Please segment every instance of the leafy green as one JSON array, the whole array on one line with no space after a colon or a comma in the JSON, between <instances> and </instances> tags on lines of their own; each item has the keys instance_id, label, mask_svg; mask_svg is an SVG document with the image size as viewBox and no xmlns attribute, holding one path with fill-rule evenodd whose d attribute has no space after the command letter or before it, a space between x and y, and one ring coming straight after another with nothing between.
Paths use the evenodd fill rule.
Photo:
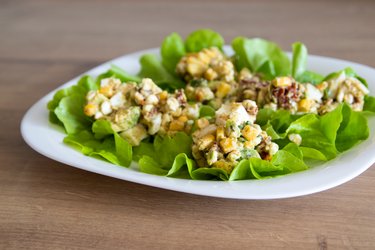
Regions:
<instances>
[{"instance_id":1,"label":"leafy green","mask_svg":"<svg viewBox=\"0 0 375 250\"><path fill-rule=\"evenodd\" d=\"M307 69L307 57L308 53L307 49L305 45L299 42L297 42L292 45L293 50L292 67L292 68L291 72L293 77L298 81L302 83L308 83L317 84L321 82L324 78L323 76L315 72L309 71Z\"/></svg>"},{"instance_id":2,"label":"leafy green","mask_svg":"<svg viewBox=\"0 0 375 250\"><path fill-rule=\"evenodd\" d=\"M260 110L259 111L257 115L256 123L260 125L260 126L264 126L268 124L271 125L273 130L278 133L284 133L291 123L300 117L302 116L300 115L294 115L289 112L290 111L284 110L279 110L275 111L270 109L265 108Z\"/></svg>"},{"instance_id":3,"label":"leafy green","mask_svg":"<svg viewBox=\"0 0 375 250\"><path fill-rule=\"evenodd\" d=\"M288 143L287 135L291 134L299 134L302 138L302 143L300 149L304 158L308 158L325 161L334 158L338 153L346 150L352 147L360 141L368 138L369 134L369 130L366 117L362 113L352 111L348 105L342 104L332 111L322 116L311 114L306 114L302 116L295 116L283 110L274 111L266 109L260 110L257 117L257 123L261 125L273 139L277 143L282 147Z\"/></svg>"},{"instance_id":4,"label":"leafy green","mask_svg":"<svg viewBox=\"0 0 375 250\"><path fill-rule=\"evenodd\" d=\"M74 134L80 131L85 130L90 127L92 123L92 119L88 117L84 114L83 109L85 104L85 100L81 98L81 96L74 94L69 96L62 98L54 112L56 116L61 122L63 124L67 134Z\"/></svg>"},{"instance_id":5,"label":"leafy green","mask_svg":"<svg viewBox=\"0 0 375 250\"><path fill-rule=\"evenodd\" d=\"M191 175L192 179L199 180L223 180L225 181L229 179L229 175L228 174L225 170L218 168L199 168L195 170L194 170Z\"/></svg>"},{"instance_id":6,"label":"leafy green","mask_svg":"<svg viewBox=\"0 0 375 250\"><path fill-rule=\"evenodd\" d=\"M143 142L138 146L134 148L134 153L136 158L141 159L145 155L154 159L158 163L160 168L164 168L167 169L171 168L176 156L181 153L185 153L186 155L191 156L191 152L192 138L183 132L179 132L172 136L163 136L157 135L152 143L148 142Z\"/></svg>"},{"instance_id":7,"label":"leafy green","mask_svg":"<svg viewBox=\"0 0 375 250\"><path fill-rule=\"evenodd\" d=\"M307 83L318 84L322 82L324 78L325 77L315 72L310 71L306 71L296 79L302 83Z\"/></svg>"},{"instance_id":8,"label":"leafy green","mask_svg":"<svg viewBox=\"0 0 375 250\"><path fill-rule=\"evenodd\" d=\"M187 52L197 52L205 48L216 47L220 49L221 49L224 44L224 40L222 36L218 33L210 29L201 29L193 32L186 38L185 43L185 47Z\"/></svg>"},{"instance_id":9,"label":"leafy green","mask_svg":"<svg viewBox=\"0 0 375 250\"><path fill-rule=\"evenodd\" d=\"M105 120L98 120L94 122L92 126L92 130L96 139L101 139L113 135L113 136L115 143L116 150L117 156L123 164L121 165L128 166L129 166L132 160L132 147L130 143L116 132L113 130L110 122Z\"/></svg>"},{"instance_id":10,"label":"leafy green","mask_svg":"<svg viewBox=\"0 0 375 250\"><path fill-rule=\"evenodd\" d=\"M282 174L292 173L302 171L308 169L308 167L301 158L298 157L292 153L285 150L280 150L273 156L272 160L272 164L273 164L283 169L283 173Z\"/></svg>"},{"instance_id":11,"label":"leafy green","mask_svg":"<svg viewBox=\"0 0 375 250\"><path fill-rule=\"evenodd\" d=\"M250 159L246 159L241 161L240 161L233 170L229 178L230 181L239 180L251 179L255 179L256 177L252 174L251 167L251 161Z\"/></svg>"},{"instance_id":12,"label":"leafy green","mask_svg":"<svg viewBox=\"0 0 375 250\"><path fill-rule=\"evenodd\" d=\"M70 128L67 129L73 129L77 126L82 128L79 124L75 124L75 126L68 126L73 124L66 124L67 119L64 119L65 123L62 122L60 118L64 115L61 113L65 112L68 108L67 106L71 107L72 105L65 103L68 101L64 100L65 104L60 107L60 111L60 117L55 113L56 108L58 108L60 103L63 98L68 97L72 97L70 98L76 105L80 105L84 102L86 94L90 90L97 90L98 86L93 79L89 76L84 76L80 78L77 84L67 88L59 90L56 92L52 100L48 102L47 107L49 111L49 118L51 123L57 124L62 126L66 128L65 124ZM75 112L75 115L71 116L71 119L84 121L83 127L86 126L86 122L78 111L75 111L73 106L73 111Z\"/></svg>"},{"instance_id":13,"label":"leafy green","mask_svg":"<svg viewBox=\"0 0 375 250\"><path fill-rule=\"evenodd\" d=\"M307 49L305 45L299 42L297 42L292 45L293 53L292 64L292 68L291 72L292 76L293 77L298 80L299 80L299 77L306 71L307 57L307 53L308 55Z\"/></svg>"},{"instance_id":14,"label":"leafy green","mask_svg":"<svg viewBox=\"0 0 375 250\"><path fill-rule=\"evenodd\" d=\"M137 146L133 147L133 160L138 162L143 156L147 156L153 158L153 159L157 159L157 152L155 151L153 143L148 141L142 141L139 146Z\"/></svg>"},{"instance_id":15,"label":"leafy green","mask_svg":"<svg viewBox=\"0 0 375 250\"><path fill-rule=\"evenodd\" d=\"M368 87L367 81L363 78L358 75L352 68L348 67L344 69L339 71L328 74L324 79L324 81L331 80L329 79L337 78L340 74L344 73L346 77L352 77L357 78L361 83L367 87Z\"/></svg>"},{"instance_id":16,"label":"leafy green","mask_svg":"<svg viewBox=\"0 0 375 250\"><path fill-rule=\"evenodd\" d=\"M154 143L154 148L157 153L158 159L162 166L172 166L175 158L179 153L184 153L190 156L191 152L192 138L183 132L179 132L172 136L156 136Z\"/></svg>"},{"instance_id":17,"label":"leafy green","mask_svg":"<svg viewBox=\"0 0 375 250\"><path fill-rule=\"evenodd\" d=\"M175 74L175 72L176 66L180 59L184 56L186 52L185 50L185 46L184 42L179 34L175 33L171 34L165 38L161 46L161 50L162 64L171 74Z\"/></svg>"},{"instance_id":18,"label":"leafy green","mask_svg":"<svg viewBox=\"0 0 375 250\"><path fill-rule=\"evenodd\" d=\"M96 120L92 125L92 131L97 139L101 139L109 135L112 135L114 132L111 125L109 121L105 120Z\"/></svg>"},{"instance_id":19,"label":"leafy green","mask_svg":"<svg viewBox=\"0 0 375 250\"><path fill-rule=\"evenodd\" d=\"M283 146L283 150L288 152L292 154L299 159L303 159L303 154L301 150L297 144L293 143L288 143L284 148Z\"/></svg>"},{"instance_id":20,"label":"leafy green","mask_svg":"<svg viewBox=\"0 0 375 250\"><path fill-rule=\"evenodd\" d=\"M340 106L333 111L322 116L320 116L313 114L307 114L298 119L290 124L289 128L286 130L287 134L298 134L302 137L302 141L301 146L311 148L317 149L325 155L327 159L335 158L338 152L335 145L336 135L341 123L342 119L343 119L341 109L342 111L342 106Z\"/></svg>"},{"instance_id":21,"label":"leafy green","mask_svg":"<svg viewBox=\"0 0 375 250\"><path fill-rule=\"evenodd\" d=\"M50 111L53 111L58 105L61 99L67 96L77 94L75 95L81 96L84 98L89 90L94 90L98 89L98 85L95 82L91 76L85 76L81 77L77 83L77 84L70 87L59 90L56 92L52 100L48 102L47 107Z\"/></svg>"},{"instance_id":22,"label":"leafy green","mask_svg":"<svg viewBox=\"0 0 375 250\"><path fill-rule=\"evenodd\" d=\"M131 148L130 144L120 137L117 133L112 137L108 137L102 140L98 140L92 133L86 130L82 130L76 134L70 134L64 138L64 142L72 146L84 154L90 156L103 158L108 161L114 164L123 166L128 167L131 162Z\"/></svg>"},{"instance_id":23,"label":"leafy green","mask_svg":"<svg viewBox=\"0 0 375 250\"><path fill-rule=\"evenodd\" d=\"M365 96L364 108L363 109L364 111L368 111L374 113L375 113L375 97L371 96Z\"/></svg>"},{"instance_id":24,"label":"leafy green","mask_svg":"<svg viewBox=\"0 0 375 250\"><path fill-rule=\"evenodd\" d=\"M256 157L248 159L242 160L233 170L228 180L262 179L269 178L305 170L309 167L303 162L302 153L296 144L289 144L283 149L278 151L273 157L271 161L266 161Z\"/></svg>"},{"instance_id":25,"label":"leafy green","mask_svg":"<svg viewBox=\"0 0 375 250\"><path fill-rule=\"evenodd\" d=\"M322 161L327 161L327 158L323 153L316 149L307 147L299 147L302 153L304 158L314 159Z\"/></svg>"},{"instance_id":26,"label":"leafy green","mask_svg":"<svg viewBox=\"0 0 375 250\"><path fill-rule=\"evenodd\" d=\"M105 78L108 78L113 77L119 79L123 82L140 82L141 79L137 76L134 76L126 72L126 71L119 67L113 64L111 64L110 69L106 72L98 76L96 80L96 84L99 85L101 80Z\"/></svg>"},{"instance_id":27,"label":"leafy green","mask_svg":"<svg viewBox=\"0 0 375 250\"><path fill-rule=\"evenodd\" d=\"M186 153L179 153L175 158L172 166L169 171L168 170L167 176L174 177L186 178L193 177L192 171L196 169L195 165L196 165L195 161L189 158Z\"/></svg>"},{"instance_id":28,"label":"leafy green","mask_svg":"<svg viewBox=\"0 0 375 250\"><path fill-rule=\"evenodd\" d=\"M65 129L68 134L73 134L86 129L91 126L92 119L86 116L83 111L84 106L86 101L85 98L88 91L97 89L98 87L93 79L89 76L83 76L77 84L65 89L63 89L57 92L54 97L47 105L48 109L54 114L55 118L51 118L56 121L58 120L63 125Z\"/></svg>"},{"instance_id":29,"label":"leafy green","mask_svg":"<svg viewBox=\"0 0 375 250\"><path fill-rule=\"evenodd\" d=\"M343 120L337 132L336 145L337 149L341 152L347 150L351 148L360 141L368 138L369 134L369 130L366 117L359 112L352 111L350 107L346 103L343 107L342 112L343 116Z\"/></svg>"},{"instance_id":30,"label":"leafy green","mask_svg":"<svg viewBox=\"0 0 375 250\"><path fill-rule=\"evenodd\" d=\"M145 54L140 58L141 70L138 74L140 77L145 78L150 78L157 84L164 88L169 88L173 89L182 88L184 87L184 84L180 79L168 72L156 55L150 54Z\"/></svg>"},{"instance_id":31,"label":"leafy green","mask_svg":"<svg viewBox=\"0 0 375 250\"><path fill-rule=\"evenodd\" d=\"M286 54L279 48L277 44L271 42L260 38L249 39L242 37L236 37L232 42L232 47L235 52L235 61L237 69L240 70L245 67L251 70L253 72L262 73L266 79L271 79L277 76L282 76L289 75L291 72L290 61Z\"/></svg>"},{"instance_id":32,"label":"leafy green","mask_svg":"<svg viewBox=\"0 0 375 250\"><path fill-rule=\"evenodd\" d=\"M230 181L238 180L253 179L260 179L269 178L276 172L282 170L282 167L278 167L268 161L262 160L258 158L249 158L251 159L242 160L233 170L229 178Z\"/></svg>"},{"instance_id":33,"label":"leafy green","mask_svg":"<svg viewBox=\"0 0 375 250\"><path fill-rule=\"evenodd\" d=\"M161 176L167 175L168 171L168 170L161 168L160 165L154 158L147 155L143 155L138 162L139 167L140 171L145 173L157 175L163 175Z\"/></svg>"}]
</instances>

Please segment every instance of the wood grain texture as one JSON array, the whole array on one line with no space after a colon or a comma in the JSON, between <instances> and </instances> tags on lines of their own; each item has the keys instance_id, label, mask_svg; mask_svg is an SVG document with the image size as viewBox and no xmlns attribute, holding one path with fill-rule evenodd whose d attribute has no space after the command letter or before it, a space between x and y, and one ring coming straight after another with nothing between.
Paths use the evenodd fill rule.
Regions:
<instances>
[{"instance_id":1,"label":"wood grain texture","mask_svg":"<svg viewBox=\"0 0 375 250\"><path fill-rule=\"evenodd\" d=\"M36 153L23 142L19 130L20 120L28 108L41 97L66 81L102 62L123 54L158 46L165 35L173 31L178 31L184 35L197 28L209 27L221 32L228 42L237 35L264 37L279 42L284 49L288 49L291 43L298 40L305 42L311 53L347 59L374 67L375 35L375 2L369 1L254 1L215 2L191 1L176 2L172 1L55 1L40 0L21 1L1 1L0 2L0 112L1 116L0 145L0 249L150 249L192 249L230 249L259 248L312 249L375 249L375 166L350 182L325 192L298 198L266 201L244 201L203 197L163 190L114 179L83 171L58 163Z\"/></svg>"}]
</instances>

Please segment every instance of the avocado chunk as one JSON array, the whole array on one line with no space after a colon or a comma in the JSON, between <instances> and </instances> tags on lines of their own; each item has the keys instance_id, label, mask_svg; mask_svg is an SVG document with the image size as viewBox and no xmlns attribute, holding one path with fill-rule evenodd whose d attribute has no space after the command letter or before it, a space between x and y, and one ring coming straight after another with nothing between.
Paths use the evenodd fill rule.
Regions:
<instances>
[{"instance_id":1,"label":"avocado chunk","mask_svg":"<svg viewBox=\"0 0 375 250\"><path fill-rule=\"evenodd\" d=\"M112 117L112 127L114 131L119 132L128 130L132 128L137 124L140 117L141 113L140 107L136 106L135 106L127 108L121 109L117 111L114 117Z\"/></svg>"},{"instance_id":2,"label":"avocado chunk","mask_svg":"<svg viewBox=\"0 0 375 250\"><path fill-rule=\"evenodd\" d=\"M138 146L143 139L144 139L148 136L147 131L143 125L141 124L137 124L137 125L121 133L120 136L121 136L125 139L133 146Z\"/></svg>"}]
</instances>

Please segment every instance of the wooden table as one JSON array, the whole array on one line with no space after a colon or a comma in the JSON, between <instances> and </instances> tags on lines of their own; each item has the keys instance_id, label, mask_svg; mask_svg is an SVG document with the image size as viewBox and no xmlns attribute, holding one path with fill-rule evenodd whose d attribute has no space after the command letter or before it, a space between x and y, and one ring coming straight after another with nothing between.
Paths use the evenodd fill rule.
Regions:
<instances>
[{"instance_id":1,"label":"wooden table","mask_svg":"<svg viewBox=\"0 0 375 250\"><path fill-rule=\"evenodd\" d=\"M198 249L224 248L229 249L259 248L314 249L375 249L375 170L374 166L352 181L333 189L320 193L298 198L262 201L245 201L204 197L163 190L119 180L79 170L51 160L35 152L24 143L19 132L20 120L30 105L61 84L92 67L117 56L143 49L158 46L166 35L173 31L178 31L184 36L196 28L210 27L220 32L229 41L237 35L258 36L273 40L288 50L292 42L300 40L306 43L311 53L347 59L375 67L375 1L360 2L291 1L258 1L250 3L239 1L229 4L222 1L216 3L199 1L179 2L106 1L51 1L47 0L15 1L1 0L0 5L0 112L1 116L0 147L0 249L84 249L88 248L107 249L127 248L132 249L190 249L194 247Z\"/></svg>"}]
</instances>

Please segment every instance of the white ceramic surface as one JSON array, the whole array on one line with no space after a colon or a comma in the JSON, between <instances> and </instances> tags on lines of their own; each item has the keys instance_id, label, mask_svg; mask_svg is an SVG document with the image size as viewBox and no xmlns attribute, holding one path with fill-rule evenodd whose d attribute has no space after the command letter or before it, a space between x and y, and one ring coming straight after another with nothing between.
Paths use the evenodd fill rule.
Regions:
<instances>
[{"instance_id":1,"label":"white ceramic surface","mask_svg":"<svg viewBox=\"0 0 375 250\"><path fill-rule=\"evenodd\" d=\"M375 162L375 117L369 118L370 135L369 139L351 149L333 160L305 171L281 177L264 180L251 180L227 182L219 181L196 181L157 176L139 172L135 163L128 169L86 156L66 145L62 142L65 135L62 130L49 123L46 105L56 90L53 90L32 106L25 115L21 124L21 132L24 139L34 150L50 158L74 167L108 176L146 185L182 192L215 197L246 199L272 199L301 196L325 190L339 185L348 181L362 173ZM352 62L319 56L308 56L308 68L324 75L351 66L358 74L368 80L371 93L375 95L375 69ZM145 53L159 53L158 49L151 49L120 57L105 63L85 73L94 76L104 72L113 64L124 68L127 72L135 74L139 69L138 58ZM80 75L59 87L64 88L76 83ZM226 51L231 54L230 48L226 47Z\"/></svg>"}]
</instances>

